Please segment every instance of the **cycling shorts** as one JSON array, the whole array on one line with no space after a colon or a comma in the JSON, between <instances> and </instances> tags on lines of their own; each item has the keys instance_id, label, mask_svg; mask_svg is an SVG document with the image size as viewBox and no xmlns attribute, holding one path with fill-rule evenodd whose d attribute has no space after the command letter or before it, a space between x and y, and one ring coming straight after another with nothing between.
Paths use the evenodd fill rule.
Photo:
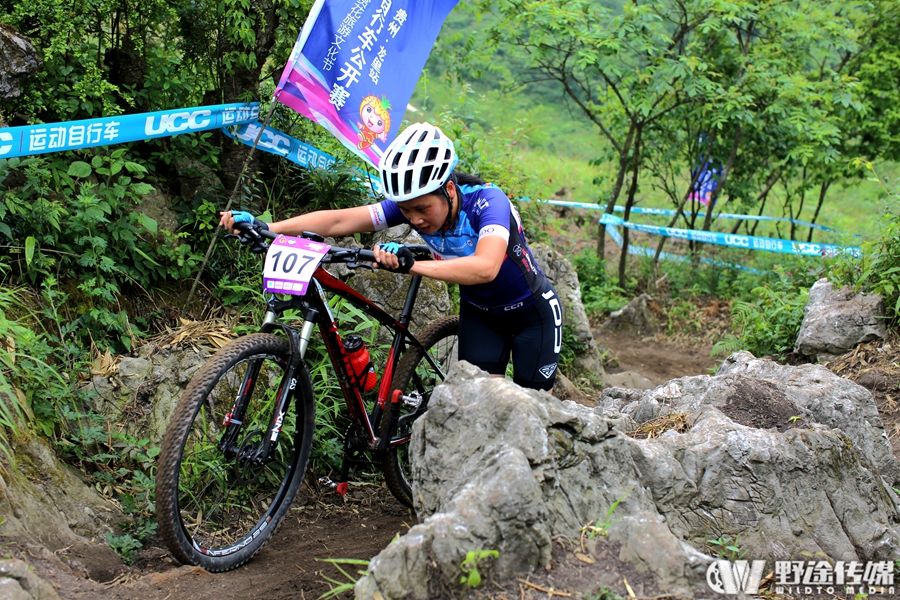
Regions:
<instances>
[{"instance_id":1,"label":"cycling shorts","mask_svg":"<svg viewBox=\"0 0 900 600\"><path fill-rule=\"evenodd\" d=\"M504 375L511 356L514 370L514 382L524 387L549 391L554 383L562 341L562 307L558 296L552 285L547 281L542 292L534 296L534 302L529 305L507 310L479 307L461 299L460 309L459 344L459 357L470 362L492 374Z\"/></svg>"}]
</instances>

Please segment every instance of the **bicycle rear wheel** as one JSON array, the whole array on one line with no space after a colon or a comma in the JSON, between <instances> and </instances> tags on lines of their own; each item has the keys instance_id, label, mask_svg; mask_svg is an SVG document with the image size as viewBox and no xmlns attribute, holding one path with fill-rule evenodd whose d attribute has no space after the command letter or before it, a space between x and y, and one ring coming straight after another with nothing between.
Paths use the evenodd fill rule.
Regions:
<instances>
[{"instance_id":1,"label":"bicycle rear wheel","mask_svg":"<svg viewBox=\"0 0 900 600\"><path fill-rule=\"evenodd\" d=\"M426 411L433 389L443 381L443 376L431 366L420 349L410 346L398 363L392 384L392 390L401 390L408 396L417 397L417 406L402 405L398 425L392 436L392 442L410 438L413 422ZM445 375L452 364L458 360L458 340L459 316L447 316L432 323L418 336L423 346ZM408 442L388 449L383 460L382 467L386 483L393 495L402 503L412 508L413 502L408 459ZM381 435L387 435L390 421L385 414Z\"/></svg>"},{"instance_id":2,"label":"bicycle rear wheel","mask_svg":"<svg viewBox=\"0 0 900 600\"><path fill-rule=\"evenodd\" d=\"M286 339L269 334L254 334L237 339L217 351L193 378L180 399L162 444L156 479L156 503L160 534L174 557L182 563L198 565L213 573L239 567L257 553L280 525L301 485L311 449L314 427L314 396L306 364L302 364L298 374L293 397L288 399L277 444L270 460L258 457L263 441L275 416L275 402L279 386L292 384L282 381L290 360L290 346Z\"/></svg>"}]
</instances>

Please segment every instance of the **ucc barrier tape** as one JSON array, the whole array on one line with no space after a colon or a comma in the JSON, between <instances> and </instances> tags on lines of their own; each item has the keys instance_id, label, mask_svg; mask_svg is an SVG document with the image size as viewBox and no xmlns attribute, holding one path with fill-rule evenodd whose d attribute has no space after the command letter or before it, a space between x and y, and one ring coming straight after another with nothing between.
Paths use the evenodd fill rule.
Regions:
<instances>
[{"instance_id":1,"label":"ucc barrier tape","mask_svg":"<svg viewBox=\"0 0 900 600\"><path fill-rule=\"evenodd\" d=\"M259 113L259 103L236 103L230 104L196 107L66 122L4 128L0 129L0 159L73 150L137 141L186 133L216 129L256 121Z\"/></svg>"},{"instance_id":2,"label":"ucc barrier tape","mask_svg":"<svg viewBox=\"0 0 900 600\"><path fill-rule=\"evenodd\" d=\"M286 134L267 126L261 135L257 145L258 149L283 157L305 168L329 168L337 161L335 157ZM262 124L257 121L233 128L234 130L227 129L223 130L228 136L237 139L247 145L252 146L259 134Z\"/></svg>"},{"instance_id":3,"label":"ucc barrier tape","mask_svg":"<svg viewBox=\"0 0 900 600\"><path fill-rule=\"evenodd\" d=\"M276 129L267 126L262 134L256 147L261 150L283 157L305 168L329 168L337 161L335 157ZM233 132L228 128L223 130L228 136L237 139L247 145L252 146L259 134L262 124L257 121L235 127ZM360 171L364 182L377 193L382 193L379 177L370 177L364 171Z\"/></svg>"},{"instance_id":4,"label":"ucc barrier tape","mask_svg":"<svg viewBox=\"0 0 900 600\"><path fill-rule=\"evenodd\" d=\"M746 215L727 213L717 213L716 218L740 220L783 222L789 222L800 226L809 227L821 231L838 232L834 229L826 226L791 218L756 215ZM593 203L589 203L558 200L537 200L537 202L558 206L596 210L605 210L605 206ZM631 213L636 214L663 216L675 216L679 211L667 209L636 207L631 207ZM625 207L616 205L613 212L625 212ZM696 215L705 218L707 213L701 212ZM530 198L519 198L524 201L534 201ZM853 235L859 238L859 233Z\"/></svg>"},{"instance_id":5,"label":"ucc barrier tape","mask_svg":"<svg viewBox=\"0 0 900 600\"><path fill-rule=\"evenodd\" d=\"M761 273L757 269L738 264L730 263L706 257L700 257L700 262L725 267L738 269L753 273ZM629 244L627 252L632 255L654 258L656 252L651 248ZM621 248L624 244L624 240L622 236L615 225L609 224L606 231L617 245ZM664 260L670 260L680 262L688 262L692 259L686 256L665 252L660 252L660 258Z\"/></svg>"},{"instance_id":6,"label":"ucc barrier tape","mask_svg":"<svg viewBox=\"0 0 900 600\"><path fill-rule=\"evenodd\" d=\"M649 225L627 222L620 218L609 214L603 214L600 220L601 224L620 226L650 234L732 247L809 256L835 256L842 253L851 253L855 256L861 255L861 250L856 247L846 247L829 244L818 244L771 238L682 229Z\"/></svg>"}]
</instances>

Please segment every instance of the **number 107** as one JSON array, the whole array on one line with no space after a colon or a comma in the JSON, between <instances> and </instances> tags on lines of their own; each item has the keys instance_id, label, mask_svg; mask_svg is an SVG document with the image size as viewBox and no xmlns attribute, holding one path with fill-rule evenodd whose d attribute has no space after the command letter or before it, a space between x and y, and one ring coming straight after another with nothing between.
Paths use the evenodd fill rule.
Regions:
<instances>
[{"instance_id":1,"label":"number 107","mask_svg":"<svg viewBox=\"0 0 900 600\"><path fill-rule=\"evenodd\" d=\"M316 258L316 255L301 255L294 252L289 252L282 265L282 271L285 273L291 273L298 262L298 257L303 261L300 267L297 271L299 273L312 261ZM274 263L272 266L272 273L276 272L278 268L278 263L284 251L279 251L273 254Z\"/></svg>"}]
</instances>

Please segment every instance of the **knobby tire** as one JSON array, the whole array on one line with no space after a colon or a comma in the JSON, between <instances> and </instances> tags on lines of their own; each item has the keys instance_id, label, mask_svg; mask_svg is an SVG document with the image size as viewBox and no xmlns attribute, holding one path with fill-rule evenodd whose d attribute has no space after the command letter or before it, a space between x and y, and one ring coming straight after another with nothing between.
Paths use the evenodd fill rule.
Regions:
<instances>
[{"instance_id":1,"label":"knobby tire","mask_svg":"<svg viewBox=\"0 0 900 600\"><path fill-rule=\"evenodd\" d=\"M298 368L296 387L286 406L282 428L273 458L265 463L252 460L252 452L260 447L274 413L274 398L290 361L290 344L283 337L261 333L241 337L218 350L194 376L179 401L162 443L156 478L156 503L159 532L174 557L181 563L200 566L213 573L236 568L251 559L278 529L302 483L310 455L315 422L313 389L305 362ZM237 428L229 454L221 448L224 418L236 401L244 373L255 365L260 368L246 395L246 410Z\"/></svg>"}]
</instances>

